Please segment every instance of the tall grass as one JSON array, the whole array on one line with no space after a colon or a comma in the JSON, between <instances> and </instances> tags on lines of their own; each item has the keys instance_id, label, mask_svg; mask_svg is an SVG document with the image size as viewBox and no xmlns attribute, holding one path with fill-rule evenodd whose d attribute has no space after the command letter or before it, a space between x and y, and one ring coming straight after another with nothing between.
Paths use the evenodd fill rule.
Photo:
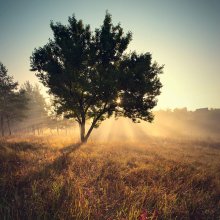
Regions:
<instances>
[{"instance_id":1,"label":"tall grass","mask_svg":"<svg viewBox=\"0 0 220 220\"><path fill-rule=\"evenodd\" d=\"M149 139L145 142L124 143L89 143L79 147L72 148L67 152L65 147L71 145L71 139L55 137L31 137L21 138L15 137L0 141L0 219L109 219L127 220L139 219L220 219L220 147L219 143L201 141L161 139Z\"/></svg>"}]
</instances>

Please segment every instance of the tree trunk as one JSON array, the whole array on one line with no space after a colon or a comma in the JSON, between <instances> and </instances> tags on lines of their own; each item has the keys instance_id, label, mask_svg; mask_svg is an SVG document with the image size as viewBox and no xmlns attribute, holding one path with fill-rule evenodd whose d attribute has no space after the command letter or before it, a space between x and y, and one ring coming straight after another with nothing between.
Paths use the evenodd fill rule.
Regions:
<instances>
[{"instance_id":1,"label":"tree trunk","mask_svg":"<svg viewBox=\"0 0 220 220\"><path fill-rule=\"evenodd\" d=\"M80 130L81 143L86 143L92 131L95 127L97 123L100 118L105 112L104 110L103 112L100 112L102 113L98 115L93 121L86 135L85 134L85 118L82 118L82 122L80 124L79 122Z\"/></svg>"},{"instance_id":2,"label":"tree trunk","mask_svg":"<svg viewBox=\"0 0 220 220\"><path fill-rule=\"evenodd\" d=\"M1 116L1 123L0 121L1 125L1 131L3 137L4 135L4 125L3 116Z\"/></svg>"},{"instance_id":3,"label":"tree trunk","mask_svg":"<svg viewBox=\"0 0 220 220\"><path fill-rule=\"evenodd\" d=\"M7 122L9 134L10 136L12 134L10 126L10 121L8 115L7 117Z\"/></svg>"},{"instance_id":4,"label":"tree trunk","mask_svg":"<svg viewBox=\"0 0 220 220\"><path fill-rule=\"evenodd\" d=\"M82 143L86 142L85 137L85 119L80 125L80 138Z\"/></svg>"},{"instance_id":5,"label":"tree trunk","mask_svg":"<svg viewBox=\"0 0 220 220\"><path fill-rule=\"evenodd\" d=\"M95 124L92 124L87 133L84 139L86 140L83 142L87 142L87 141L92 131L95 126Z\"/></svg>"}]
</instances>

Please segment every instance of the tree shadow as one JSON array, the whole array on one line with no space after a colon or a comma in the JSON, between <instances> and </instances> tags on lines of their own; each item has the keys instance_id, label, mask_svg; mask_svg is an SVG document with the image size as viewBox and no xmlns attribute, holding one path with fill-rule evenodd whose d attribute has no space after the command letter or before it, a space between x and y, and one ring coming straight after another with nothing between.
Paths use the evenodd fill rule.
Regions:
<instances>
[{"instance_id":1,"label":"tree shadow","mask_svg":"<svg viewBox=\"0 0 220 220\"><path fill-rule=\"evenodd\" d=\"M5 167L5 172L8 172L10 170L12 176L20 169L25 166L34 166L32 171L28 172L23 176L15 181L17 186L22 188L26 186L30 186L34 180L44 180L48 178L53 174L60 174L66 170L71 162L71 158L69 155L78 149L79 149L82 143L76 143L65 147L59 150L54 151L48 147L44 146L39 146L39 144L30 143L26 142L22 142L16 143L13 142L9 143L4 143L2 150L3 150L0 155L0 162L7 161L8 168ZM23 158L21 159L16 153L19 151L34 151L39 155L33 161L27 160ZM52 162L48 162L44 161L42 165L38 166L40 164L37 162L43 160L48 153L49 149L53 158L53 152L56 157ZM9 148L16 152L11 156L9 155L4 156L4 151ZM48 150L47 151L39 152L44 149ZM1 151L1 144L0 149Z\"/></svg>"},{"instance_id":2,"label":"tree shadow","mask_svg":"<svg viewBox=\"0 0 220 220\"><path fill-rule=\"evenodd\" d=\"M70 163L71 159L68 155L74 152L79 149L82 144L83 143L77 143L65 147L61 149L60 150L61 155L56 158L53 162L45 166L44 167L41 171L35 173L37 174L33 175L37 177L42 177L46 175L46 176L49 175L52 170L53 170L53 172L57 174L61 174L66 168L67 170L67 168Z\"/></svg>"},{"instance_id":3,"label":"tree shadow","mask_svg":"<svg viewBox=\"0 0 220 220\"><path fill-rule=\"evenodd\" d=\"M81 145L82 147L83 143L79 142L79 143L72 144L65 147L60 150L60 152L67 155L75 151L80 148Z\"/></svg>"},{"instance_id":4,"label":"tree shadow","mask_svg":"<svg viewBox=\"0 0 220 220\"><path fill-rule=\"evenodd\" d=\"M31 212L34 216L38 216L43 213L39 213L38 205L38 201L46 201L48 194L43 194L47 191L50 191L52 186L53 181L58 181L55 179L61 175L65 175L65 171L67 170L71 163L72 158L71 158L70 154L78 149L82 145L79 143L64 147L58 151L51 151L51 155L49 152L42 152L34 151L38 154L36 162L35 159L26 161L25 158L16 157L11 160L7 161L7 167L3 167L2 171L0 166L0 171L4 172L2 176L5 180L0 182L1 189L0 192L0 197L7 203L6 208L11 207L11 209L20 210L24 210L17 213L19 219L27 219ZM47 215L50 219L54 219L57 210L62 204L65 198L63 197L67 195L66 188L67 187L64 183L59 190L61 197L54 197L54 201L52 205L49 204L44 206ZM14 147L12 142L8 147L17 150L36 150L36 146L33 147L32 144L27 144L22 143L22 149L19 145ZM47 155L51 156L52 159L55 155L55 157L51 163L49 160L44 161L42 165L37 162L48 156ZM20 176L17 176L17 173L21 173L25 170L25 166L32 166L32 168ZM5 159L1 160L1 156L0 161L4 165ZM31 206L36 206L36 209ZM20 201L27 201L24 203ZM6 159L9 160L8 156ZM1 198L0 201L1 204Z\"/></svg>"},{"instance_id":5,"label":"tree shadow","mask_svg":"<svg viewBox=\"0 0 220 220\"><path fill-rule=\"evenodd\" d=\"M46 164L44 164L42 168L39 170L35 172L27 174L22 180L21 183L23 185L29 184L32 181L42 179L47 179L51 174L52 173L56 174L60 174L65 170L69 167L68 166L71 162L71 157L68 155L79 149L82 144L83 143L77 143L65 147L59 150L60 155L55 158L52 163Z\"/></svg>"}]
</instances>

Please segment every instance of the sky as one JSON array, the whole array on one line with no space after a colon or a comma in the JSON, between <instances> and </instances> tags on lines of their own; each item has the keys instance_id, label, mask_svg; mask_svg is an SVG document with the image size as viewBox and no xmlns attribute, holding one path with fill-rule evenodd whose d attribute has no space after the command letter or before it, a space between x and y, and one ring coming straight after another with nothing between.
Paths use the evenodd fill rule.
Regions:
<instances>
[{"instance_id":1,"label":"sky","mask_svg":"<svg viewBox=\"0 0 220 220\"><path fill-rule=\"evenodd\" d=\"M77 19L82 19L85 24L90 24L92 30L101 26L107 9L111 15L114 24L120 23L125 32L131 31L134 35L127 52L135 50L139 53L151 52L152 58L160 64L164 64L164 74L160 76L163 86L161 95L158 98L158 104L156 109L179 108L187 107L190 110L206 107L213 108L220 108L220 22L220 0L135 0L91 0L0 0L0 60L7 68L9 73L21 84L28 80L33 83L39 82L34 73L30 71L30 57L34 49L45 45L52 36L52 32L49 26L51 20L67 24L68 17L74 14ZM46 90L42 88L43 93Z\"/></svg>"}]
</instances>

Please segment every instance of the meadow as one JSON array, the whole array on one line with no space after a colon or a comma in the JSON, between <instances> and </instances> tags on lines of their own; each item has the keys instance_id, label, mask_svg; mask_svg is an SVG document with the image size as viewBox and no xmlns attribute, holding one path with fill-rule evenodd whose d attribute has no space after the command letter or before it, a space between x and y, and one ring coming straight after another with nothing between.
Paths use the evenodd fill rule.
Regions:
<instances>
[{"instance_id":1,"label":"meadow","mask_svg":"<svg viewBox=\"0 0 220 220\"><path fill-rule=\"evenodd\" d=\"M149 137L141 141L122 141L104 142L91 140L86 144L80 146L70 136L60 135L30 136L11 136L0 140L0 219L91 219L126 220L141 219L220 219L220 143L212 140Z\"/></svg>"}]
</instances>

